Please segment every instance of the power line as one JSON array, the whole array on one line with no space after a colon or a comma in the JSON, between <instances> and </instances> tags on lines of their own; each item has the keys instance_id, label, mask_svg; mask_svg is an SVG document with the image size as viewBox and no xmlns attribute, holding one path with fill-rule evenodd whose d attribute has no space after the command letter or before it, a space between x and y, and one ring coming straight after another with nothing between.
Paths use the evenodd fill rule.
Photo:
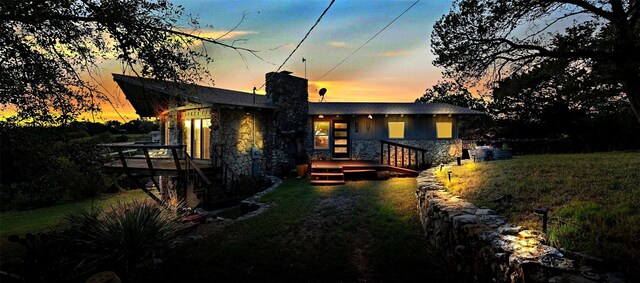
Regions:
<instances>
[{"instance_id":1,"label":"power line","mask_svg":"<svg viewBox=\"0 0 640 283\"><path fill-rule=\"evenodd\" d=\"M286 63L297 50L300 46L306 39L314 28L316 27L332 5L334 4L335 0L332 0L330 4L328 6L323 12L312 27L308 31L303 38L289 55L284 61L278 68L275 72L279 72L280 70ZM267 81L258 89L259 90L261 89L266 85Z\"/></svg>"},{"instance_id":2,"label":"power line","mask_svg":"<svg viewBox=\"0 0 640 283\"><path fill-rule=\"evenodd\" d=\"M355 50L354 52L349 55L328 71L319 78L316 80L320 80L330 73L339 66L350 58L362 48L371 41L375 38L392 24L407 12L414 7L417 3L421 1L422 0L417 0L410 6L394 19L379 31L372 37Z\"/></svg>"}]
</instances>

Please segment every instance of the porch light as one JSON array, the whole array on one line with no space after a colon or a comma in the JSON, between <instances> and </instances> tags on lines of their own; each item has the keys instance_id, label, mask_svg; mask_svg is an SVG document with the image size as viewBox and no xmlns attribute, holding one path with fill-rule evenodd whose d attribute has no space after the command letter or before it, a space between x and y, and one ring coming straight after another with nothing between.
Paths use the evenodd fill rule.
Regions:
<instances>
[{"instance_id":1,"label":"porch light","mask_svg":"<svg viewBox=\"0 0 640 283\"><path fill-rule=\"evenodd\" d=\"M438 114L433 114L433 117L436 117L437 115Z\"/></svg>"},{"instance_id":2,"label":"porch light","mask_svg":"<svg viewBox=\"0 0 640 283\"><path fill-rule=\"evenodd\" d=\"M385 118L389 117L388 116L388 114L385 114Z\"/></svg>"},{"instance_id":3,"label":"porch light","mask_svg":"<svg viewBox=\"0 0 640 283\"><path fill-rule=\"evenodd\" d=\"M370 113L368 116L368 119L372 119L372 115Z\"/></svg>"},{"instance_id":4,"label":"porch light","mask_svg":"<svg viewBox=\"0 0 640 283\"><path fill-rule=\"evenodd\" d=\"M341 115L336 115L336 118L339 118L340 116Z\"/></svg>"},{"instance_id":5,"label":"porch light","mask_svg":"<svg viewBox=\"0 0 640 283\"><path fill-rule=\"evenodd\" d=\"M448 117L452 117L452 114L448 114Z\"/></svg>"},{"instance_id":6,"label":"porch light","mask_svg":"<svg viewBox=\"0 0 640 283\"><path fill-rule=\"evenodd\" d=\"M401 114L400 117L404 117L404 114Z\"/></svg>"},{"instance_id":7,"label":"porch light","mask_svg":"<svg viewBox=\"0 0 640 283\"><path fill-rule=\"evenodd\" d=\"M320 115L317 117L321 119L325 117L321 114L322 115Z\"/></svg>"}]
</instances>

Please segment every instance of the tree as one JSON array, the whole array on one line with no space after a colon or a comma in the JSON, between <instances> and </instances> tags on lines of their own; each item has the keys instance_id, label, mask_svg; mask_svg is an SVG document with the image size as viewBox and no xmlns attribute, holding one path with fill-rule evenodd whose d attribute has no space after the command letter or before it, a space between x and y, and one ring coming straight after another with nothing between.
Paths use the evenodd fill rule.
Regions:
<instances>
[{"instance_id":1,"label":"tree","mask_svg":"<svg viewBox=\"0 0 640 283\"><path fill-rule=\"evenodd\" d=\"M583 147L579 150L601 150L637 148L636 142L640 134L640 124L634 122L635 117L619 85L610 85L602 82L596 73L590 72L579 66L572 65L569 59L552 59L521 74L511 76L498 82L492 92L492 110L500 129L499 134L500 138L535 138L568 139Z\"/></svg>"},{"instance_id":2,"label":"tree","mask_svg":"<svg viewBox=\"0 0 640 283\"><path fill-rule=\"evenodd\" d=\"M196 30L201 27L196 19L190 19L188 27L194 31L181 30L177 26L178 21L185 17L183 8L172 4L165 0L49 0L37 1L5 0L0 2L0 104L17 111L16 119L48 124L66 123L74 119L82 112L99 110L98 104L99 100L109 100L108 94L103 92L94 78L98 72L97 63L101 60L115 59L122 63L124 72L128 70L138 75L180 82L193 82L208 78L206 68L202 65L213 60L207 54L205 43L211 43L256 55L257 51L225 44L218 39L198 36Z\"/></svg>"},{"instance_id":3,"label":"tree","mask_svg":"<svg viewBox=\"0 0 640 283\"><path fill-rule=\"evenodd\" d=\"M463 86L455 82L449 81L440 81L430 89L426 89L425 94L424 94L414 102L427 103L446 103L458 106L472 109L480 111L486 111L486 102L481 98L476 98Z\"/></svg>"},{"instance_id":4,"label":"tree","mask_svg":"<svg viewBox=\"0 0 640 283\"><path fill-rule=\"evenodd\" d=\"M509 0L457 0L449 13L436 22L431 39L433 50L437 57L434 63L445 68L445 75L461 80L477 82L484 81L490 85L504 77L520 74L540 64L553 59L563 59L575 66L580 66L587 71L597 73L608 85L620 85L634 112L636 117L640 123L640 0ZM561 25L568 26L562 30Z\"/></svg>"},{"instance_id":5,"label":"tree","mask_svg":"<svg viewBox=\"0 0 640 283\"><path fill-rule=\"evenodd\" d=\"M484 112L488 110L489 104L481 98L473 97L467 88L456 82L448 81L440 81L429 89L427 89L423 95L414 102L419 103L446 103L458 106L472 109ZM474 115L472 116L462 116L460 122L460 132L467 138L481 138L491 131L492 121L490 115L482 115L480 116Z\"/></svg>"}]
</instances>

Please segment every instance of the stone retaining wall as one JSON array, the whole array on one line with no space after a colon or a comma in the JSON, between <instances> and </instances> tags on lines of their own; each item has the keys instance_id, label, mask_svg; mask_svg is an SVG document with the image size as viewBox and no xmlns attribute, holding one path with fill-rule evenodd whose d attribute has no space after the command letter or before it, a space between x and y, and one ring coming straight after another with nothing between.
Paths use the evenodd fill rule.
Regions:
<instances>
[{"instance_id":1,"label":"stone retaining wall","mask_svg":"<svg viewBox=\"0 0 640 283\"><path fill-rule=\"evenodd\" d=\"M437 179L435 175L437 168L422 171L417 179L417 188L418 209L423 227L431 243L438 253L443 255L451 268L464 276L467 281L484 282L625 282L620 273L605 273L566 257L556 248L543 244L544 236L541 232L526 229L505 222L505 218L488 209L482 209L446 191L444 186Z\"/></svg>"}]
</instances>

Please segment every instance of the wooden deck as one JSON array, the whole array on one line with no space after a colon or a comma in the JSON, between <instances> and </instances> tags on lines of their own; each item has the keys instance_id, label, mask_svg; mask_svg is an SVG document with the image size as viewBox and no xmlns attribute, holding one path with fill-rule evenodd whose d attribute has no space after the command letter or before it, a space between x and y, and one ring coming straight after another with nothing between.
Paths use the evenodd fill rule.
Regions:
<instances>
[{"instance_id":1,"label":"wooden deck","mask_svg":"<svg viewBox=\"0 0 640 283\"><path fill-rule=\"evenodd\" d=\"M371 177L379 179L383 179L388 178L390 171L405 175L416 176L420 173L414 170L393 166L385 165L375 161L363 160L320 160L311 162L311 171L310 176L311 180L311 184L325 185L330 184L345 184L345 176L354 176L358 175Z\"/></svg>"},{"instance_id":2,"label":"wooden deck","mask_svg":"<svg viewBox=\"0 0 640 283\"><path fill-rule=\"evenodd\" d=\"M132 158L130 157L126 159L126 167L135 175L141 174L159 176L179 176L187 171L187 167L184 159L180 159L178 163L180 167L178 170L176 163L173 158L150 158L152 167L154 169L150 169L146 160L144 157L140 158ZM112 172L124 172L124 168L122 162L119 160L115 160L105 164L106 170ZM214 168L210 165L208 160L202 160L194 159L193 162L200 170L205 171Z\"/></svg>"}]
</instances>

